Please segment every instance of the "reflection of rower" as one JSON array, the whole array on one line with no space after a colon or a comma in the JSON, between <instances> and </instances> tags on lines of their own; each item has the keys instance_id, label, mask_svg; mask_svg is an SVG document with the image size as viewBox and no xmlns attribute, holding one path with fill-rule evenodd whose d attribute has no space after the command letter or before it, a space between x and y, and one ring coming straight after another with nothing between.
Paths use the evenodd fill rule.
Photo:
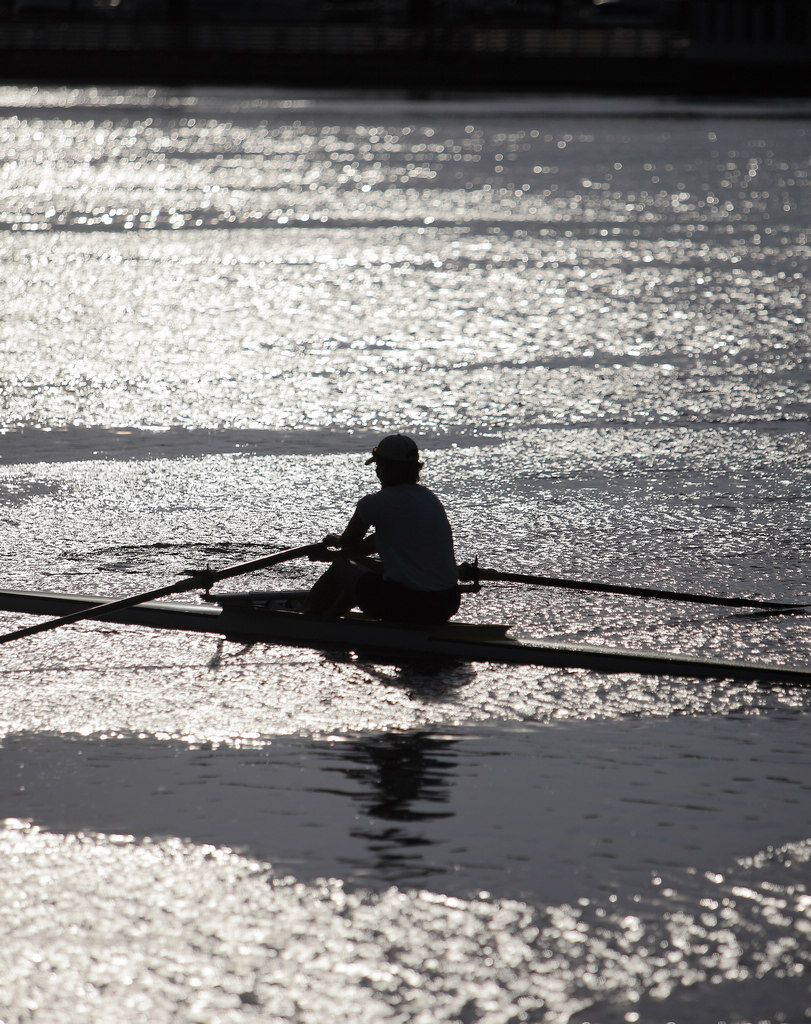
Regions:
<instances>
[{"instance_id":1,"label":"reflection of rower","mask_svg":"<svg viewBox=\"0 0 811 1024\"><path fill-rule=\"evenodd\" d=\"M356 605L373 618L406 622L434 623L446 621L457 612L460 600L452 532L442 503L434 493L418 482L423 463L419 461L418 447L411 438L398 434L385 437L373 450L367 465L374 463L381 490L361 498L342 535L329 534L325 539L327 545L340 548L347 558L338 558L316 583L302 606L303 613L343 615ZM368 555L374 552L379 554L381 562L350 560L354 556ZM376 533L367 536L372 527Z\"/></svg>"},{"instance_id":2,"label":"reflection of rower","mask_svg":"<svg viewBox=\"0 0 811 1024\"><path fill-rule=\"evenodd\" d=\"M364 844L369 853L359 865L365 884L374 878L401 886L412 885L449 869L439 849L431 853L434 841L427 825L432 820L454 817L455 812L451 806L450 787L456 773L456 759L451 752L456 740L439 738L425 733L404 733L362 739L339 751L346 760L343 771L363 788L355 795L362 811L350 833Z\"/></svg>"},{"instance_id":3,"label":"reflection of rower","mask_svg":"<svg viewBox=\"0 0 811 1024\"><path fill-rule=\"evenodd\" d=\"M366 739L353 744L353 750L369 761L374 770L358 772L372 783L374 790L364 795L365 811L372 816L389 821L413 821L452 816L453 811L416 809L416 802L448 803L448 781L444 774L453 766L453 762L441 756L456 742L422 733L388 734L375 739Z\"/></svg>"}]
</instances>

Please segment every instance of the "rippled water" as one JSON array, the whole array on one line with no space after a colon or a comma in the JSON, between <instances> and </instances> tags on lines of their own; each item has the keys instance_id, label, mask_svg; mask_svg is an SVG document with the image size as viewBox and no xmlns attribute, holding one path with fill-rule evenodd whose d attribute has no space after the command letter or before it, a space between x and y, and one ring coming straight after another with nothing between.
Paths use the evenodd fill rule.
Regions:
<instances>
[{"instance_id":1,"label":"rippled water","mask_svg":"<svg viewBox=\"0 0 811 1024\"><path fill-rule=\"evenodd\" d=\"M726 106L529 98L441 100L201 91L18 89L0 87L0 503L3 586L117 594L149 589L203 563L228 564L338 530L371 480L361 457L382 431L411 430L425 447L426 480L448 503L460 556L500 568L691 590L793 599L809 596L809 357L807 275L811 203L806 105ZM400 667L89 622L1 649L0 804L3 890L0 1006L7 1021L243 1021L655 1022L796 1022L808 1016L809 852L808 694L801 690L498 666ZM809 620L590 594L493 586L463 604L465 618L514 622L513 632L809 665ZM255 581L286 586L315 578L316 567L287 564Z\"/></svg>"}]
</instances>

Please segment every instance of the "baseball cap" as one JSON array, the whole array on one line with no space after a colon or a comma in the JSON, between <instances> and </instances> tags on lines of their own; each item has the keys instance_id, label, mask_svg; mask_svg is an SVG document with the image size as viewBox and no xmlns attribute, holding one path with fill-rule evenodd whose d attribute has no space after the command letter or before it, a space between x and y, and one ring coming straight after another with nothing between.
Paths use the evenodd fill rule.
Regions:
<instances>
[{"instance_id":1,"label":"baseball cap","mask_svg":"<svg viewBox=\"0 0 811 1024\"><path fill-rule=\"evenodd\" d=\"M419 451L417 445L411 438L401 434L395 434L383 438L372 450L372 456L366 460L366 465L382 460L401 462L417 462L419 458Z\"/></svg>"}]
</instances>

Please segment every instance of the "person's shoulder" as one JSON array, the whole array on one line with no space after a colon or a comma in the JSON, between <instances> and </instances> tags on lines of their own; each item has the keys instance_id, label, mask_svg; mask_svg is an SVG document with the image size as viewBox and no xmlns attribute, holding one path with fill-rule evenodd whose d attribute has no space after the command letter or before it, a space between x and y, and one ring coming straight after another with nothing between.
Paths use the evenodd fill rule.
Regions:
<instances>
[{"instance_id":1,"label":"person's shoulder","mask_svg":"<svg viewBox=\"0 0 811 1024\"><path fill-rule=\"evenodd\" d=\"M371 492L361 497L357 503L357 507L360 509L376 504L379 499L380 491L376 492Z\"/></svg>"},{"instance_id":2,"label":"person's shoulder","mask_svg":"<svg viewBox=\"0 0 811 1024\"><path fill-rule=\"evenodd\" d=\"M417 484L416 487L425 500L430 500L439 502L440 500L436 493L424 484Z\"/></svg>"}]
</instances>

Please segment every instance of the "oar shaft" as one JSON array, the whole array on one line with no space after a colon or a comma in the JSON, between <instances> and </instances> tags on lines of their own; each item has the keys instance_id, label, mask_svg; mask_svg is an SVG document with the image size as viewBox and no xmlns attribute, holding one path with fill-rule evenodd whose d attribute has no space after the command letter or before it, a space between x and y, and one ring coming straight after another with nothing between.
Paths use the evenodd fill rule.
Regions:
<instances>
[{"instance_id":1,"label":"oar shaft","mask_svg":"<svg viewBox=\"0 0 811 1024\"><path fill-rule=\"evenodd\" d=\"M478 577L482 580L509 582L569 589L621 594L640 597L663 599L731 607L768 609L777 611L799 610L805 606L801 603L787 603L738 597L725 597L659 589L544 576L502 572L478 567Z\"/></svg>"},{"instance_id":2,"label":"oar shaft","mask_svg":"<svg viewBox=\"0 0 811 1024\"><path fill-rule=\"evenodd\" d=\"M114 612L137 604L194 588L200 585L199 581L194 577L180 584L168 585L158 589L115 601L100 603L88 609L84 609L26 627L0 636L0 645L5 643L74 622L83 619Z\"/></svg>"},{"instance_id":3,"label":"oar shaft","mask_svg":"<svg viewBox=\"0 0 811 1024\"><path fill-rule=\"evenodd\" d=\"M194 580L193 587L183 589L192 589L209 580L216 582L239 575L246 574L254 571L297 558L322 554L326 551L324 543L320 542L295 548L288 549L258 558L244 563L240 563L217 570L205 570L191 575Z\"/></svg>"},{"instance_id":4,"label":"oar shaft","mask_svg":"<svg viewBox=\"0 0 811 1024\"><path fill-rule=\"evenodd\" d=\"M238 575L244 574L299 557L318 554L324 550L323 542L289 549L246 562L226 567L220 570L203 570L197 573L191 573L187 579L146 592L115 601L106 602L2 635L0 639L0 645L5 643L87 618L94 618L152 600L201 587L210 587L212 583Z\"/></svg>"}]
</instances>

